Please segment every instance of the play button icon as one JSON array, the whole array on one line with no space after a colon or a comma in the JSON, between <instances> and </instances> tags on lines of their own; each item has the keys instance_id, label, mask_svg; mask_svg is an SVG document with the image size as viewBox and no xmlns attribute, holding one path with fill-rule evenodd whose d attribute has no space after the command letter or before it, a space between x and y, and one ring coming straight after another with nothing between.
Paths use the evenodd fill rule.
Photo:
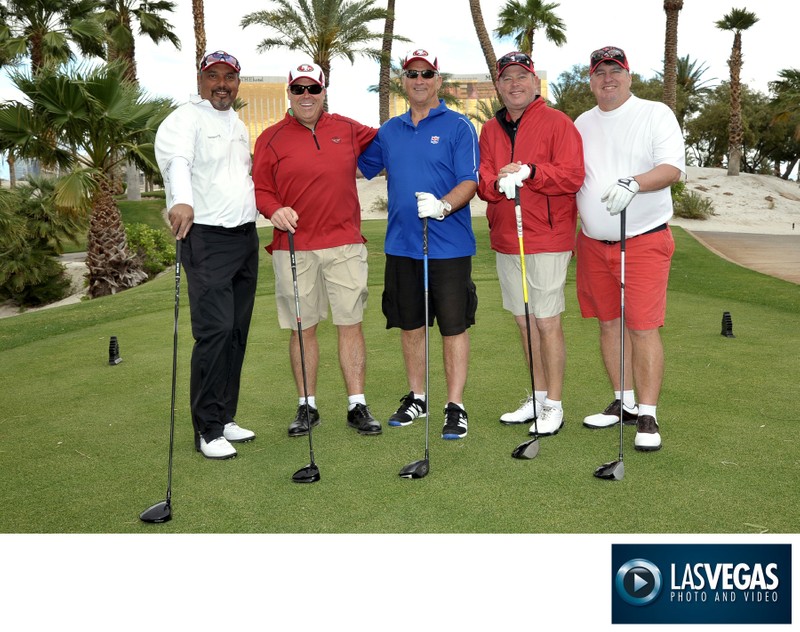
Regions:
<instances>
[{"instance_id":1,"label":"play button icon","mask_svg":"<svg viewBox=\"0 0 800 632\"><path fill-rule=\"evenodd\" d=\"M650 603L657 598L660 592L662 580L660 570L652 562L642 559L633 559L622 565L616 574L616 591L628 604L640 606Z\"/></svg>"}]
</instances>

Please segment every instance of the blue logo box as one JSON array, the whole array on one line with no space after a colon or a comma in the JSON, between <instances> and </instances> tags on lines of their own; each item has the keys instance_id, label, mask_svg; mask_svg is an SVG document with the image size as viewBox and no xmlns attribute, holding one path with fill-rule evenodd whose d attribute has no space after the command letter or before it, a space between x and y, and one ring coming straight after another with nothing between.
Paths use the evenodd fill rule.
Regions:
<instances>
[{"instance_id":1,"label":"blue logo box","mask_svg":"<svg viewBox=\"0 0 800 632\"><path fill-rule=\"evenodd\" d=\"M791 544L710 544L706 545L612 544L611 592L612 596L612 623L681 624L792 624Z\"/></svg>"}]
</instances>

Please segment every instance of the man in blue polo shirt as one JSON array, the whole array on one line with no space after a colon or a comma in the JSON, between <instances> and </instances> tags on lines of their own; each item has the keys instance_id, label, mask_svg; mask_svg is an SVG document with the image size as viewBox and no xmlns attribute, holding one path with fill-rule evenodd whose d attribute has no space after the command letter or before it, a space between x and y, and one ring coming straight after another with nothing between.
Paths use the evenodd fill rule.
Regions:
<instances>
[{"instance_id":1,"label":"man in blue polo shirt","mask_svg":"<svg viewBox=\"0 0 800 632\"><path fill-rule=\"evenodd\" d=\"M367 178L372 178L386 168L388 176L388 223L385 244L386 261L383 309L388 328L400 327L403 353L410 392L401 399L401 405L388 421L390 426L406 426L425 413L425 385L424 344L425 337L422 218L429 218L428 234L430 326L436 319L442 337L447 394L443 439L461 439L467 435L467 414L463 404L463 393L468 372L469 338L467 330L475 321L477 294L471 278L471 259L476 251L469 204L477 189L479 161L478 137L468 118L447 108L437 95L442 83L437 56L418 48L403 59L403 86L410 104L409 111L386 122L380 129L376 138L359 158L359 168Z\"/></svg>"}]
</instances>

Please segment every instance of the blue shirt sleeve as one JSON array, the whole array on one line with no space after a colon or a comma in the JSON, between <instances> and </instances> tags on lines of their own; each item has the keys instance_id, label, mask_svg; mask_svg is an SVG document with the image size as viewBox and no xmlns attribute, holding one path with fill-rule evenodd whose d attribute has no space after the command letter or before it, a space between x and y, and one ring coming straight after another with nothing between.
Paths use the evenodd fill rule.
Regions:
<instances>
[{"instance_id":1,"label":"blue shirt sleeve","mask_svg":"<svg viewBox=\"0 0 800 632\"><path fill-rule=\"evenodd\" d=\"M372 142L361 154L358 159L358 168L367 179L371 179L384 169L383 153L380 141L380 130Z\"/></svg>"}]
</instances>

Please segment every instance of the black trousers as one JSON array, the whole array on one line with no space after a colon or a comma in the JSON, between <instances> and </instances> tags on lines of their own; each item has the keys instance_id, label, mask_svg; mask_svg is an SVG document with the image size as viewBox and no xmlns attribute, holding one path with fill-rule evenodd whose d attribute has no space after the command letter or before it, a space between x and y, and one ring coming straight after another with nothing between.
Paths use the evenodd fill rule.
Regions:
<instances>
[{"instance_id":1,"label":"black trousers","mask_svg":"<svg viewBox=\"0 0 800 632\"><path fill-rule=\"evenodd\" d=\"M235 418L239 399L240 379L256 292L258 263L258 239L254 222L235 228L226 228L197 224L193 225L182 245L181 261L186 274L194 344L191 362L190 397L192 418L197 443L200 433L208 443L223 435L223 426Z\"/></svg>"}]
</instances>

